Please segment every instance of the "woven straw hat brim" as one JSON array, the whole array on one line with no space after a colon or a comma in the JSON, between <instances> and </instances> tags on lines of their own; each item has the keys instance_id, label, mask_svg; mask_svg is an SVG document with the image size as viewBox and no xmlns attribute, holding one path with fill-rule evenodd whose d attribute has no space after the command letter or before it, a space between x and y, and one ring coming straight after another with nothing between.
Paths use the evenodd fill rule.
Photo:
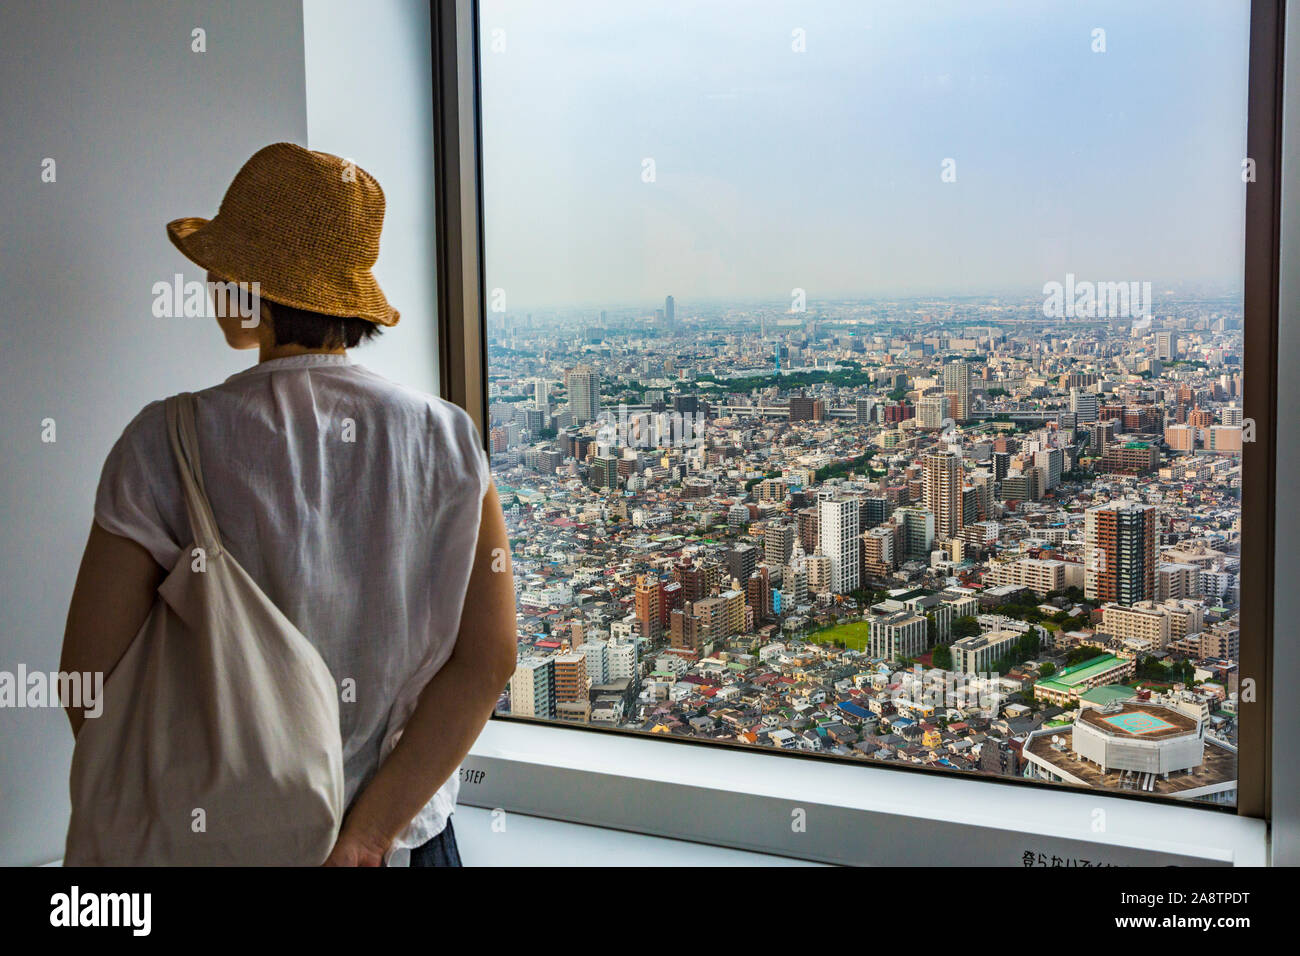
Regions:
<instances>
[{"instance_id":1,"label":"woven straw hat brim","mask_svg":"<svg viewBox=\"0 0 1300 956\"><path fill-rule=\"evenodd\" d=\"M341 278L324 275L308 262L298 261L271 241L256 241L256 237L241 236L224 227L220 219L209 220L197 217L186 217L169 222L166 227L169 239L189 260L226 281L259 282L259 296L271 302L328 315L360 318L384 326L396 326L401 314L391 306L371 273L354 273Z\"/></svg>"}]
</instances>

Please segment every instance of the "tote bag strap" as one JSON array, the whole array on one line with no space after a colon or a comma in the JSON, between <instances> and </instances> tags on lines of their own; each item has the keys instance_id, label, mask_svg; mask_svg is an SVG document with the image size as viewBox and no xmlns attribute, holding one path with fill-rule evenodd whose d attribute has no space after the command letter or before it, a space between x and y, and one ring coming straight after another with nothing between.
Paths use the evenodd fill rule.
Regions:
<instances>
[{"instance_id":1,"label":"tote bag strap","mask_svg":"<svg viewBox=\"0 0 1300 956\"><path fill-rule=\"evenodd\" d=\"M179 474L187 511L196 546L202 547L211 557L221 553L221 543L217 525L205 491L200 463L195 418L195 396L188 392L167 398L165 406L169 435Z\"/></svg>"}]
</instances>

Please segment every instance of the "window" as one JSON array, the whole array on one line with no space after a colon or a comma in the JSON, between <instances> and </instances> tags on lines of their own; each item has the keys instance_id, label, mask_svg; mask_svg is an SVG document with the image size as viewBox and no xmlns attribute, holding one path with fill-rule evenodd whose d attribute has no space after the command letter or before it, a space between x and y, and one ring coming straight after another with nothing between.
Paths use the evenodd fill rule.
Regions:
<instances>
[{"instance_id":1,"label":"window","mask_svg":"<svg viewBox=\"0 0 1300 956\"><path fill-rule=\"evenodd\" d=\"M896 768L1037 782L1223 807L1260 801L1264 723L1247 711L1267 688L1265 564L1266 505L1241 490L1261 487L1270 429L1257 419L1271 399L1270 302L1257 286L1275 252L1273 158L1253 145L1275 148L1268 104L1250 79L1276 70L1259 52L1260 3L1103 3L1065 11L1032 3L602 3L481 0L478 19L485 432L511 532L520 606L520 665L498 710L505 717Z\"/></svg>"}]
</instances>

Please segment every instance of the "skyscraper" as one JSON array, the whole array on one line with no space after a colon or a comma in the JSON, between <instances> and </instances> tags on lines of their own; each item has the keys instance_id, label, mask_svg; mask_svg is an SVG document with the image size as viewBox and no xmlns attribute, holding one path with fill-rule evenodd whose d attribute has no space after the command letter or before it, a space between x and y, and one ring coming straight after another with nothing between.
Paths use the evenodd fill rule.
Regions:
<instances>
[{"instance_id":1,"label":"skyscraper","mask_svg":"<svg viewBox=\"0 0 1300 956\"><path fill-rule=\"evenodd\" d=\"M675 322L675 301L673 295L667 295L665 299L664 313L666 324L670 327L674 326Z\"/></svg>"},{"instance_id":2,"label":"skyscraper","mask_svg":"<svg viewBox=\"0 0 1300 956\"><path fill-rule=\"evenodd\" d=\"M845 594L857 589L860 584L860 547L858 542L860 509L856 500L844 498L826 498L818 501L819 552L830 559L830 590L837 594Z\"/></svg>"},{"instance_id":3,"label":"skyscraper","mask_svg":"<svg viewBox=\"0 0 1300 956\"><path fill-rule=\"evenodd\" d=\"M1090 600L1128 605L1154 598L1156 553L1155 540L1155 507L1132 501L1116 501L1085 511L1085 597Z\"/></svg>"},{"instance_id":4,"label":"skyscraper","mask_svg":"<svg viewBox=\"0 0 1300 956\"><path fill-rule=\"evenodd\" d=\"M944 366L943 379L944 392L949 398L950 416L958 422L968 419L970 415L970 367L965 361L957 361Z\"/></svg>"},{"instance_id":5,"label":"skyscraper","mask_svg":"<svg viewBox=\"0 0 1300 956\"><path fill-rule=\"evenodd\" d=\"M962 458L957 454L948 450L927 454L924 463L924 498L927 509L935 516L935 531L941 538L950 538L956 535L963 525L962 492Z\"/></svg>"},{"instance_id":6,"label":"skyscraper","mask_svg":"<svg viewBox=\"0 0 1300 956\"><path fill-rule=\"evenodd\" d=\"M589 366L579 365L565 374L565 384L568 391L570 409L574 423L579 425L596 420L599 415L599 374Z\"/></svg>"}]
</instances>

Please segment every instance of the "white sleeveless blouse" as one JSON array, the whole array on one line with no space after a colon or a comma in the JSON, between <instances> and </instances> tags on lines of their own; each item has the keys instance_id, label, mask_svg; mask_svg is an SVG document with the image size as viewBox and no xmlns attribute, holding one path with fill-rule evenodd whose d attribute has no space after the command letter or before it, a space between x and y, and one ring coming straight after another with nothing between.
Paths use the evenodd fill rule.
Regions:
<instances>
[{"instance_id":1,"label":"white sleeveless blouse","mask_svg":"<svg viewBox=\"0 0 1300 956\"><path fill-rule=\"evenodd\" d=\"M394 746L424 686L450 656L455 642L477 538L482 499L491 477L476 427L464 411L438 398L397 385L339 355L304 355L263 362L197 394L197 428L204 481L225 545L264 592L318 649L340 686L340 714L348 805ZM139 542L163 568L171 568L191 539L160 401L148 405L127 427L105 462L96 497L95 521L106 530ZM460 781L455 773L394 843L388 862L404 865L410 849L440 833L453 810Z\"/></svg>"}]
</instances>

